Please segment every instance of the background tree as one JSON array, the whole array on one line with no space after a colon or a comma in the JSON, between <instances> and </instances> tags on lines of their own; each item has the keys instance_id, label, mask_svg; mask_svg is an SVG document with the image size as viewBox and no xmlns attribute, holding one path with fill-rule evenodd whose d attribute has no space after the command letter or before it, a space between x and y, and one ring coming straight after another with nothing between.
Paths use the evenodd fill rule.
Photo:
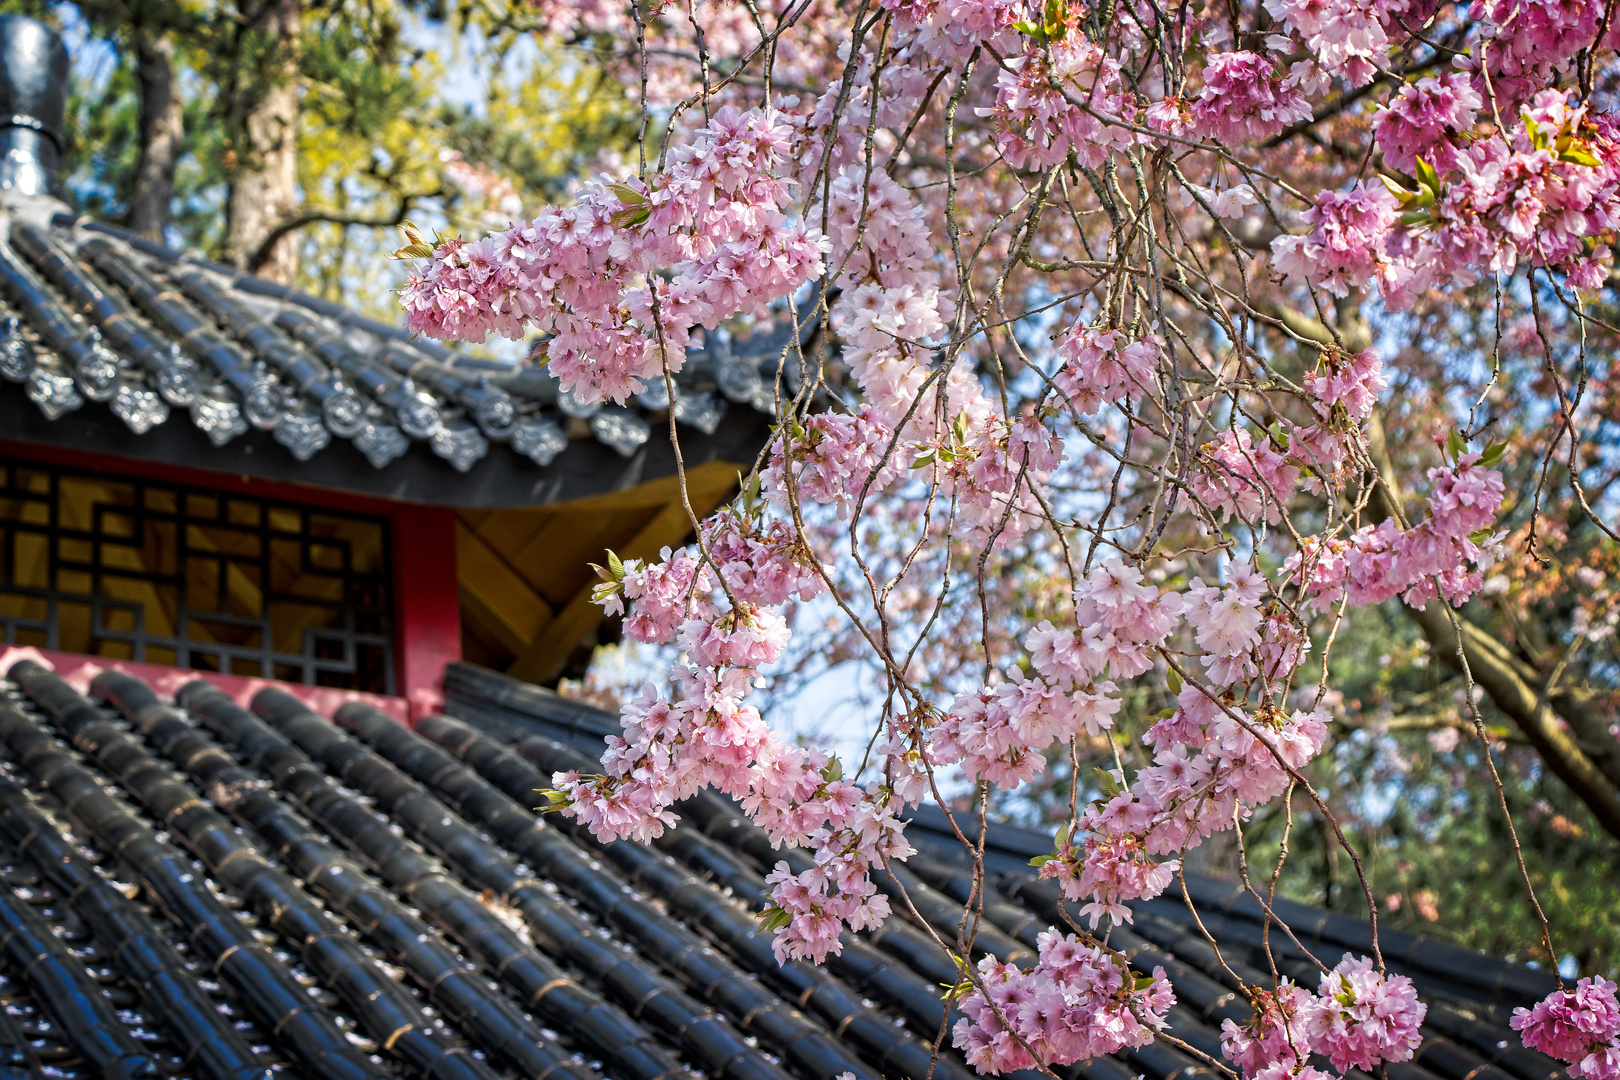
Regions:
<instances>
[{"instance_id":1,"label":"background tree","mask_svg":"<svg viewBox=\"0 0 1620 1080\"><path fill-rule=\"evenodd\" d=\"M621 86L604 82L592 42L556 42L543 53L511 21L524 13L491 5L447 12L389 1L309 5L291 0L208 9L166 1L103 4L89 0L81 5L10 4L9 9L72 24L76 56L66 160L70 195L85 211L263 275L340 298L384 305L399 271L377 255L399 222L414 214L426 225L455 229L503 224L541 194L557 195L605 148L623 145L635 127ZM453 69L465 85L445 87Z\"/></svg>"}]
</instances>

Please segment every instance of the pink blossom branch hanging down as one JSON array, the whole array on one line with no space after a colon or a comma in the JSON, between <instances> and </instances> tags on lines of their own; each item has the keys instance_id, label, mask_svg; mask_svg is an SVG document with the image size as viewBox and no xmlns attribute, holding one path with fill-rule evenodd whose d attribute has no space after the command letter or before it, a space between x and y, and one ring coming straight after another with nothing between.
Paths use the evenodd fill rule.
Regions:
<instances>
[{"instance_id":1,"label":"pink blossom branch hanging down","mask_svg":"<svg viewBox=\"0 0 1620 1080\"><path fill-rule=\"evenodd\" d=\"M620 401L681 371L689 350L742 329L794 324L765 367L778 405L772 440L731 504L697 526L694 543L647 561L610 559L595 599L670 667L629 702L597 775L558 774L551 800L602 839L659 837L687 798L710 787L730 796L777 845L810 851L809 869L776 864L764 921L780 958L825 959L842 937L906 915L873 875L909 854L907 810L937 800L970 837L986 800L1057 781L1067 815L1039 869L1072 905L1025 968L973 956L971 929L941 943L959 955L957 1047L984 1074L1070 1063L1163 1039L1174 994L1162 971L1135 972L1105 937L1140 902L1173 892L1190 852L1280 801L1319 815L1353 863L1369 914L1379 910L1363 863L1309 772L1341 723L1330 656L1340 623L1372 605L1442 613L1458 633L1504 561L1538 558L1553 498L1613 537L1613 453L1585 418L1620 398L1591 305L1611 280L1620 208L1620 23L1596 0L1234 0L1168 6L1148 0L710 0L629 7L547 0L536 9L550 35L617 43L612 56L645 120L634 167L610 163L567 202L488 237L416 243L403 301L411 329L442 340L537 339L536 356L578 401ZM1409 979L1385 971L1375 934L1370 956L1346 955L1310 988L1285 978L1239 987L1254 1016L1221 1032L1226 1071L1245 1080L1317 1080L1412 1059L1427 1010ZM860 761L841 759L772 726L760 693L819 624L879 687ZM1620 1014L1612 982L1584 979L1514 1019L1526 1042L1593 1080L1620 1077ZM1402 343L1421 325L1469 343L1453 364ZM1475 697L1463 707L1505 814L1507 807ZM1526 941L1553 957L1553 927L1539 918Z\"/></svg>"}]
</instances>

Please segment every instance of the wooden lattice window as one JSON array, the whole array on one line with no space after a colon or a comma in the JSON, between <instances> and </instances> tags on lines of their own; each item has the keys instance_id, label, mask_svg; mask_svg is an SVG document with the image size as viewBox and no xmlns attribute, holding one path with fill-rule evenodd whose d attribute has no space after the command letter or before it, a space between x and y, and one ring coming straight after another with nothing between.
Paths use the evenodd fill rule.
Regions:
<instances>
[{"instance_id":1,"label":"wooden lattice window","mask_svg":"<svg viewBox=\"0 0 1620 1080\"><path fill-rule=\"evenodd\" d=\"M395 689L387 519L145 479L125 478L0 457L0 632L9 644L381 693Z\"/></svg>"}]
</instances>

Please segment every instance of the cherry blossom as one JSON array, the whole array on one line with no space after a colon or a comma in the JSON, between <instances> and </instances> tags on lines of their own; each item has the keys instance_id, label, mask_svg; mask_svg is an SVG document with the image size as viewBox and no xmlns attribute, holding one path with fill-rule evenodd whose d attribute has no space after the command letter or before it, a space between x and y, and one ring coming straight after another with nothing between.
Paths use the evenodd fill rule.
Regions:
<instances>
[{"instance_id":1,"label":"cherry blossom","mask_svg":"<svg viewBox=\"0 0 1620 1080\"><path fill-rule=\"evenodd\" d=\"M1510 1022L1513 1028L1521 1032L1525 1045L1563 1061L1571 1075L1589 1080L1611 1080L1620 1074L1620 1004L1616 997L1616 984L1601 977L1579 979L1574 990L1559 989L1529 1009L1516 1009Z\"/></svg>"},{"instance_id":2,"label":"cherry blossom","mask_svg":"<svg viewBox=\"0 0 1620 1080\"><path fill-rule=\"evenodd\" d=\"M992 1075L1032 1067L1035 1062L1066 1064L1147 1044L1166 1023L1165 1015L1176 1000L1162 968L1155 968L1150 978L1138 978L1122 960L1073 936L1049 931L1039 937L1038 963L1026 972L986 956L978 965L979 984L960 1002L964 1016L953 1028L953 1043L980 1072Z\"/></svg>"},{"instance_id":3,"label":"cherry blossom","mask_svg":"<svg viewBox=\"0 0 1620 1080\"><path fill-rule=\"evenodd\" d=\"M1620 219L1620 128L1611 106L1615 36L1596 6L1539 0L1268 0L1164 14L1151 5L1015 4L1002 0L886 0L867 6L694 3L677 18L550 0L536 17L559 34L619 35L626 100L648 120L636 150L553 206L485 237L424 239L400 253L427 260L401 291L411 329L444 340L524 339L574 402L623 402L666 372L724 388L741 363L773 383L763 450L739 454L737 493L658 559L608 559L593 599L660 659L656 684L628 695L598 773L559 773L549 799L601 838L657 838L685 797L716 788L778 845L807 853L770 864L763 922L779 958L821 960L894 914L873 874L908 855L907 809L958 790L993 799L1061 789L1052 850L1036 864L1072 904L1075 934L1047 933L1031 968L962 957L955 1044L982 1073L1064 1064L1151 1042L1175 999L1162 973L1134 970L1093 935L1173 888L1189 852L1286 795L1332 816L1311 783L1348 707L1329 662L1339 622L1361 608L1483 604L1513 586L1496 563L1544 522L1530 458L1579 478L1569 447L1589 411L1608 407L1606 326L1583 305L1608 286ZM1241 987L1254 1017L1223 1026L1222 1050L1243 1080L1315 1080L1411 1059L1427 1012L1410 980L1349 955L1317 978ZM771 713L785 670L808 659L864 665L874 696L857 761L790 737ZM1588 1077L1620 1080L1620 1005L1601 978L1516 1014L1525 1041ZM1615 621L1586 598L1575 644L1609 635ZM1431 357L1441 327L1464 357ZM1606 589L1611 572L1589 568L1588 593Z\"/></svg>"}]
</instances>

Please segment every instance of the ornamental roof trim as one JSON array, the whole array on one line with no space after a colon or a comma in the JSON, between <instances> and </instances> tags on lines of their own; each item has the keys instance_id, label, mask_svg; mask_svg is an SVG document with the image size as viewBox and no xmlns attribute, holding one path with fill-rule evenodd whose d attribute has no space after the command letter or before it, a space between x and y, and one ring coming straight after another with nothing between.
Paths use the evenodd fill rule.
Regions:
<instances>
[{"instance_id":1,"label":"ornamental roof trim","mask_svg":"<svg viewBox=\"0 0 1620 1080\"><path fill-rule=\"evenodd\" d=\"M663 444L672 412L689 461L751 461L766 441L775 398L775 375L794 333L786 322L741 341L717 333L688 355L671 395L657 382L623 405L581 402L541 369L474 359L327 301L164 246L109 225L61 213L54 199L13 197L0 221L0 408L24 439L94 445L123 456L175 461L450 505L532 505L618 489L675 471ZM797 390L796 366L789 365L782 381L785 394Z\"/></svg>"}]
</instances>

